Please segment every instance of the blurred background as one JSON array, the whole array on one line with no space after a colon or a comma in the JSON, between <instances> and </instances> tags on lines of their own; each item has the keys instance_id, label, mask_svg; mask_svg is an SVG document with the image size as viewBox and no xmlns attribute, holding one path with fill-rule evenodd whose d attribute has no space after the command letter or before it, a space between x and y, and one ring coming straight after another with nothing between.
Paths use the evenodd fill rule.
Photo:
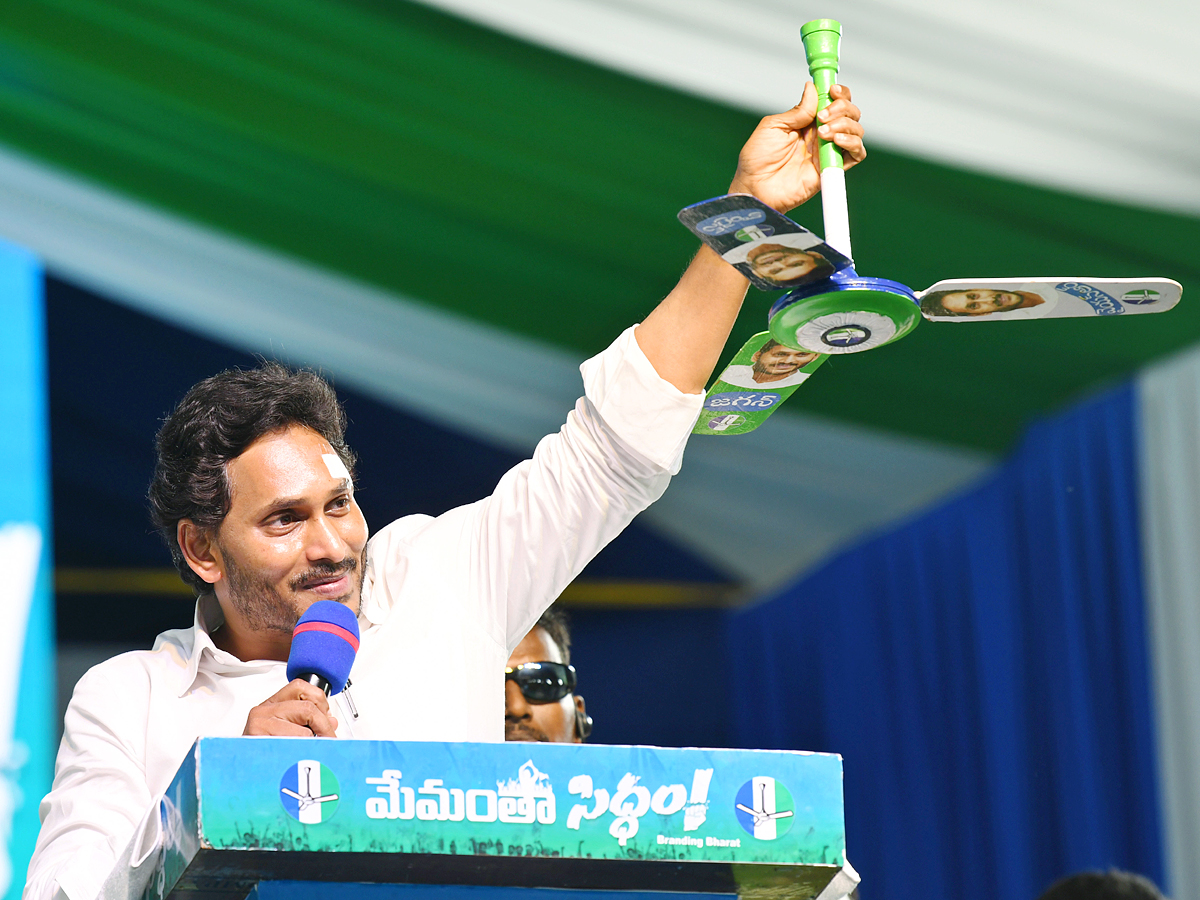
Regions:
<instances>
[{"instance_id":1,"label":"blurred background","mask_svg":"<svg viewBox=\"0 0 1200 900\"><path fill-rule=\"evenodd\" d=\"M322 370L343 396L361 466L358 497L372 526L477 500L563 418L582 388L578 367L667 294L696 247L674 213L727 189L738 150L760 116L797 103L806 77L799 26L815 16L843 21L843 80L863 109L871 157L848 178L857 268L922 289L943 277L1020 275L1169 276L1185 284L1184 301L1168 315L923 328L873 353L832 359L759 433L727 440L696 438L669 493L603 552L561 598L574 623L574 658L599 742L818 749L846 757L847 854L863 876L864 897L1030 900L1056 877L1083 868L1128 867L1182 897L1200 894L1200 663L1200 564L1200 70L1194 62L1200 11L1153 0L1132 20L1117 2L892 0L627 0L8 0L0 10L0 296L3 309L0 553L10 573L0 723L0 830L12 864L0 887L18 897L70 690L87 667L191 622L193 603L149 523L145 500L158 424L190 384L216 371L270 357ZM727 352L764 327L770 296L752 290ZM818 200L794 216L820 232Z\"/></svg>"}]
</instances>

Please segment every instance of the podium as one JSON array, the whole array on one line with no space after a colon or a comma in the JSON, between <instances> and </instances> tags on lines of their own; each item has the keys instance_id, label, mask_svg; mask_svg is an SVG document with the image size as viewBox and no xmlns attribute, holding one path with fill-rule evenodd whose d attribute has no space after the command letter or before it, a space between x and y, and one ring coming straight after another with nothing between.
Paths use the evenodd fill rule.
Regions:
<instances>
[{"instance_id":1,"label":"podium","mask_svg":"<svg viewBox=\"0 0 1200 900\"><path fill-rule=\"evenodd\" d=\"M240 900L254 893L258 900L526 900L573 900L652 892L808 900L820 894L845 864L841 757L815 753L522 743L469 744L242 737L199 739L155 810L151 811L100 895L105 900Z\"/></svg>"}]
</instances>

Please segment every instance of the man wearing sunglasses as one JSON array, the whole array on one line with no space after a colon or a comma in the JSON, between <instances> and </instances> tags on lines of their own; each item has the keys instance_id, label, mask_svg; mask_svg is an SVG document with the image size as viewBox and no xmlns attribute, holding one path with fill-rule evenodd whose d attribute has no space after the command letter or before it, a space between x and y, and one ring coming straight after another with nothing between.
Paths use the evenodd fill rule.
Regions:
<instances>
[{"instance_id":1,"label":"man wearing sunglasses","mask_svg":"<svg viewBox=\"0 0 1200 900\"><path fill-rule=\"evenodd\" d=\"M577 681L575 669L570 663L570 636L565 615L554 606L546 610L510 656L505 671L506 684L505 741L582 742L592 731L592 718L586 714L584 698L573 693Z\"/></svg>"}]
</instances>

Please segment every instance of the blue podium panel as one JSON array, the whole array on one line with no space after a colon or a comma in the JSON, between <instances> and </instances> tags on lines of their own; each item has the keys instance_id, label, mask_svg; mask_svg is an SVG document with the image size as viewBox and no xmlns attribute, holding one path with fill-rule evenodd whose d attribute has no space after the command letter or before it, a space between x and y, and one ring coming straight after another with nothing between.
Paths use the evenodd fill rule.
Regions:
<instances>
[{"instance_id":1,"label":"blue podium panel","mask_svg":"<svg viewBox=\"0 0 1200 900\"><path fill-rule=\"evenodd\" d=\"M462 744L270 738L205 738L197 742L158 808L163 840L124 889L124 896L155 900L170 897L242 899L258 882L289 881L716 893L766 893L778 897L812 898L839 872L845 858L841 758L835 755L788 752L549 744ZM106 888L106 900L118 900L122 891Z\"/></svg>"}]
</instances>

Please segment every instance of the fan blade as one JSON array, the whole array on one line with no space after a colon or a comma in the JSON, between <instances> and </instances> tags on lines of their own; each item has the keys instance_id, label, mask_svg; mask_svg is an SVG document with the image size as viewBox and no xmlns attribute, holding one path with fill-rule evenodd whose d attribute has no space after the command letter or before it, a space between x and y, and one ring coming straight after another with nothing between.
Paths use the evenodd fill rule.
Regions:
<instances>
[{"instance_id":1,"label":"fan blade","mask_svg":"<svg viewBox=\"0 0 1200 900\"><path fill-rule=\"evenodd\" d=\"M992 321L1008 319L1064 318L1165 312L1175 306L1181 297L1182 285L1168 278L1019 277L1015 278L971 278L944 280L917 294L923 316L931 321Z\"/></svg>"},{"instance_id":2,"label":"fan blade","mask_svg":"<svg viewBox=\"0 0 1200 900\"><path fill-rule=\"evenodd\" d=\"M738 352L707 392L701 414L693 430L693 434L720 435L744 434L757 428L827 359L827 355L792 349L773 340L769 332L762 332L753 336Z\"/></svg>"},{"instance_id":3,"label":"fan blade","mask_svg":"<svg viewBox=\"0 0 1200 900\"><path fill-rule=\"evenodd\" d=\"M823 241L817 235L748 194L731 194L711 199L685 208L678 213L678 218L690 231L748 278L757 287L766 291L792 288L824 280L835 272L851 266L850 259Z\"/></svg>"}]
</instances>

